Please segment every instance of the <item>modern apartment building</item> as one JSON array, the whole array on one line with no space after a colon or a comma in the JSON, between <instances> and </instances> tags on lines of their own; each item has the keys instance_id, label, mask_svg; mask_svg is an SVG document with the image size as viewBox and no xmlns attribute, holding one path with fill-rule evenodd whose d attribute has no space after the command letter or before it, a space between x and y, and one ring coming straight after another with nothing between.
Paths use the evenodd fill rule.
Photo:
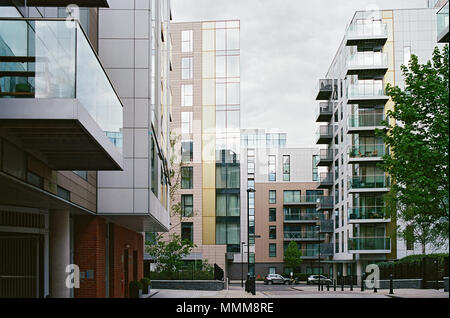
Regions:
<instances>
[{"instance_id":1,"label":"modern apartment building","mask_svg":"<svg viewBox=\"0 0 450 318\"><path fill-rule=\"evenodd\" d=\"M168 228L168 216L166 199L167 143L170 97L167 84L170 47L168 42L169 2L161 0L147 1L100 0L96 1L28 1L29 7L22 1L0 1L0 156L0 297L127 297L129 281L143 278L143 231ZM66 284L70 263L79 269L80 285L69 289ZM67 4L80 5L78 19L68 19ZM153 197L140 191L147 188L141 176L157 188ZM136 144L153 155L134 153ZM151 125L145 123L144 112L155 117ZM147 142L139 138L140 128L146 129ZM128 45L121 53L120 66L115 52ZM135 162L148 159L149 167ZM110 50L111 39L117 40ZM110 202L116 203L113 210Z\"/></svg>"},{"instance_id":2,"label":"modern apartment building","mask_svg":"<svg viewBox=\"0 0 450 318\"><path fill-rule=\"evenodd\" d=\"M409 62L411 54L418 55L420 64L431 58L434 47L437 45L436 14L437 8L416 9L369 11L357 11L346 30L345 35L326 75L325 79L320 79L316 99L320 101L316 122L322 123L317 132L317 144L324 145L319 162L328 167L328 171L320 176L320 186L328 189L334 198L334 243L333 270L334 276L356 276L360 280L361 274L368 263L381 260L394 260L400 255L400 251L411 249L411 245L397 238L396 231L397 224L385 215L384 206L384 198L390 187L390 178L378 165L382 160L382 156L389 152L380 138L375 136L375 128L382 128L381 121L385 119L387 111L393 108L393 103L385 93L385 88L388 83L404 87L400 66Z\"/></svg>"},{"instance_id":3,"label":"modern apartment building","mask_svg":"<svg viewBox=\"0 0 450 318\"><path fill-rule=\"evenodd\" d=\"M437 41L440 43L449 43L449 1L441 0L436 3L435 7L439 8L439 11L437 13L437 35L438 33Z\"/></svg>"},{"instance_id":4,"label":"modern apartment building","mask_svg":"<svg viewBox=\"0 0 450 318\"><path fill-rule=\"evenodd\" d=\"M206 260L211 264L217 264L227 273L228 261L233 261L233 254L240 252L240 219L241 215L240 198L240 22L235 20L226 21L209 21L182 23L172 23L171 30L173 49L173 75L171 79L173 95L173 114L170 129L177 140L174 151L177 155L175 171L180 174L180 186L176 201L181 203L183 218L181 224L177 216L171 219L171 233L177 233L198 245L186 259L193 260Z\"/></svg>"},{"instance_id":5,"label":"modern apartment building","mask_svg":"<svg viewBox=\"0 0 450 318\"><path fill-rule=\"evenodd\" d=\"M319 174L316 166L319 156L319 149L311 148L286 148L286 134L266 131L261 129L255 130L241 130L242 149L241 154L241 211L247 211L248 215L242 216L241 221L242 225L241 240L246 248L248 240L250 244L249 272L253 275L264 277L268 273L283 273L292 271L284 264L284 252L290 242L294 241L302 252L301 272L308 273L319 273L319 249L321 262L327 260L333 253L330 234L333 230L331 218L331 207L327 191L323 189L317 189ZM235 255L235 264L243 261L245 265L244 278L247 270L247 250L244 248L244 255ZM234 266L230 276L235 279L242 275L242 268ZM322 272L329 272L329 265L321 263ZM255 189L247 195L247 189Z\"/></svg>"}]
</instances>

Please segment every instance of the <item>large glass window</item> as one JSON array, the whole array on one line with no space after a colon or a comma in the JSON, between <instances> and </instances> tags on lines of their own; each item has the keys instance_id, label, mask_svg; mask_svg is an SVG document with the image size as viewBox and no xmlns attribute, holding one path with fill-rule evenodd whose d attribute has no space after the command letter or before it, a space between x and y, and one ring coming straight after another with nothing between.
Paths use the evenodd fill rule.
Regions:
<instances>
[{"instance_id":1,"label":"large glass window","mask_svg":"<svg viewBox=\"0 0 450 318\"><path fill-rule=\"evenodd\" d=\"M313 155L313 170L312 181L316 181L315 182L319 181L318 167L317 166L319 159L319 155Z\"/></svg>"},{"instance_id":2,"label":"large glass window","mask_svg":"<svg viewBox=\"0 0 450 318\"><path fill-rule=\"evenodd\" d=\"M290 156L288 155L284 155L283 158L283 181L290 181Z\"/></svg>"},{"instance_id":3,"label":"large glass window","mask_svg":"<svg viewBox=\"0 0 450 318\"><path fill-rule=\"evenodd\" d=\"M276 204L276 190L269 190L269 204Z\"/></svg>"},{"instance_id":4,"label":"large glass window","mask_svg":"<svg viewBox=\"0 0 450 318\"><path fill-rule=\"evenodd\" d=\"M181 188L184 189L192 189L193 187L193 167L181 167Z\"/></svg>"},{"instance_id":5,"label":"large glass window","mask_svg":"<svg viewBox=\"0 0 450 318\"><path fill-rule=\"evenodd\" d=\"M193 242L193 223L191 222L184 222L182 223L181 224L181 239L183 240L187 240L191 242Z\"/></svg>"},{"instance_id":6,"label":"large glass window","mask_svg":"<svg viewBox=\"0 0 450 318\"><path fill-rule=\"evenodd\" d=\"M270 243L269 246L269 257L276 257L277 247L276 249L276 244L274 243Z\"/></svg>"},{"instance_id":7,"label":"large glass window","mask_svg":"<svg viewBox=\"0 0 450 318\"><path fill-rule=\"evenodd\" d=\"M181 144L181 158L182 162L192 162L193 160L193 142L192 140L188 140L186 141L182 141Z\"/></svg>"},{"instance_id":8,"label":"large glass window","mask_svg":"<svg viewBox=\"0 0 450 318\"><path fill-rule=\"evenodd\" d=\"M182 37L181 35L182 45L182 52L192 52L193 50L193 31L191 30L184 30L186 31L182 31Z\"/></svg>"},{"instance_id":9,"label":"large glass window","mask_svg":"<svg viewBox=\"0 0 450 318\"><path fill-rule=\"evenodd\" d=\"M269 226L269 239L276 239L276 226Z\"/></svg>"},{"instance_id":10,"label":"large glass window","mask_svg":"<svg viewBox=\"0 0 450 318\"><path fill-rule=\"evenodd\" d=\"M182 134L192 134L193 120L193 112L183 112L181 113L182 127Z\"/></svg>"},{"instance_id":11,"label":"large glass window","mask_svg":"<svg viewBox=\"0 0 450 318\"><path fill-rule=\"evenodd\" d=\"M183 80L192 79L193 77L193 58L191 57L186 57L181 59L181 64L182 78Z\"/></svg>"},{"instance_id":12,"label":"large glass window","mask_svg":"<svg viewBox=\"0 0 450 318\"><path fill-rule=\"evenodd\" d=\"M193 106L193 85L189 84L188 85L184 84L181 87L181 106Z\"/></svg>"},{"instance_id":13,"label":"large glass window","mask_svg":"<svg viewBox=\"0 0 450 318\"><path fill-rule=\"evenodd\" d=\"M216 216L239 216L240 214L240 195L236 193L236 194L217 193L216 198Z\"/></svg>"},{"instance_id":14,"label":"large glass window","mask_svg":"<svg viewBox=\"0 0 450 318\"><path fill-rule=\"evenodd\" d=\"M272 155L270 155L268 159L269 159L268 166L268 181L276 181L276 156Z\"/></svg>"},{"instance_id":15,"label":"large glass window","mask_svg":"<svg viewBox=\"0 0 450 318\"><path fill-rule=\"evenodd\" d=\"M269 222L275 222L276 220L276 208L269 208Z\"/></svg>"},{"instance_id":16,"label":"large glass window","mask_svg":"<svg viewBox=\"0 0 450 318\"><path fill-rule=\"evenodd\" d=\"M183 217L192 217L193 215L193 195L181 195L181 212Z\"/></svg>"},{"instance_id":17,"label":"large glass window","mask_svg":"<svg viewBox=\"0 0 450 318\"><path fill-rule=\"evenodd\" d=\"M284 193L284 203L289 203L287 204L294 203L300 203L301 199L301 191L299 190L285 190Z\"/></svg>"}]
</instances>

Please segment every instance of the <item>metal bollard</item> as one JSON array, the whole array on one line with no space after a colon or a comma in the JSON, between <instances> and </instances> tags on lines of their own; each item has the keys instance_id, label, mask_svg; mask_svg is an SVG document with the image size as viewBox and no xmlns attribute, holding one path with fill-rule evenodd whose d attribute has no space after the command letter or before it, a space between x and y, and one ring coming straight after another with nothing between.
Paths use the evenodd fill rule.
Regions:
<instances>
[{"instance_id":1,"label":"metal bollard","mask_svg":"<svg viewBox=\"0 0 450 318\"><path fill-rule=\"evenodd\" d=\"M327 291L329 291L329 281L327 281Z\"/></svg>"},{"instance_id":2,"label":"metal bollard","mask_svg":"<svg viewBox=\"0 0 450 318\"><path fill-rule=\"evenodd\" d=\"M335 292L336 290L336 279L333 280L333 286Z\"/></svg>"},{"instance_id":3,"label":"metal bollard","mask_svg":"<svg viewBox=\"0 0 450 318\"><path fill-rule=\"evenodd\" d=\"M393 276L394 275L390 274L390 289L389 294L394 294L393 289Z\"/></svg>"},{"instance_id":4,"label":"metal bollard","mask_svg":"<svg viewBox=\"0 0 450 318\"><path fill-rule=\"evenodd\" d=\"M341 291L344 291L344 280L342 276L341 279Z\"/></svg>"},{"instance_id":5,"label":"metal bollard","mask_svg":"<svg viewBox=\"0 0 450 318\"><path fill-rule=\"evenodd\" d=\"M364 292L364 284L365 276L364 272L361 276L361 292Z\"/></svg>"},{"instance_id":6,"label":"metal bollard","mask_svg":"<svg viewBox=\"0 0 450 318\"><path fill-rule=\"evenodd\" d=\"M353 291L353 276L350 276L350 291Z\"/></svg>"}]
</instances>

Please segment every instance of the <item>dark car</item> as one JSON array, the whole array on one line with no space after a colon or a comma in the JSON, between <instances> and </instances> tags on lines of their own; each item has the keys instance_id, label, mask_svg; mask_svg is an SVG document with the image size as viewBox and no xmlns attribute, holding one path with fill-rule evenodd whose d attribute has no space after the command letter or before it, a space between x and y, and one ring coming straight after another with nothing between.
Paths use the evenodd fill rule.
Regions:
<instances>
[{"instance_id":1,"label":"dark car","mask_svg":"<svg viewBox=\"0 0 450 318\"><path fill-rule=\"evenodd\" d=\"M307 282L308 286L310 284L318 284L319 282L319 276L320 276L320 280L321 284L332 284L332 280L322 275L321 275L312 275L308 277Z\"/></svg>"},{"instance_id":2,"label":"dark car","mask_svg":"<svg viewBox=\"0 0 450 318\"><path fill-rule=\"evenodd\" d=\"M292 282L290 278L286 278L281 275L277 274L269 274L265 276L264 280L264 284L270 284L268 285L275 284L292 284Z\"/></svg>"}]
</instances>

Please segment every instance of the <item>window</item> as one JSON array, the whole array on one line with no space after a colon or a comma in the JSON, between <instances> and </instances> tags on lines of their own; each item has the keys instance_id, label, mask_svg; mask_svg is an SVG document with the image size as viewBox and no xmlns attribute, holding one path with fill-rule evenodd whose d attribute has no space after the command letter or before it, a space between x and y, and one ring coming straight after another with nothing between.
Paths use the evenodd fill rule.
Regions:
<instances>
[{"instance_id":1,"label":"window","mask_svg":"<svg viewBox=\"0 0 450 318\"><path fill-rule=\"evenodd\" d=\"M184 83L181 87L181 106L193 106L193 85L189 84L190 85L184 85Z\"/></svg>"},{"instance_id":2,"label":"window","mask_svg":"<svg viewBox=\"0 0 450 318\"><path fill-rule=\"evenodd\" d=\"M269 267L269 274L276 274L276 267Z\"/></svg>"},{"instance_id":3,"label":"window","mask_svg":"<svg viewBox=\"0 0 450 318\"><path fill-rule=\"evenodd\" d=\"M317 166L319 159L319 155L313 155L313 170L312 181L319 181L318 167Z\"/></svg>"},{"instance_id":4,"label":"window","mask_svg":"<svg viewBox=\"0 0 450 318\"><path fill-rule=\"evenodd\" d=\"M184 30L186 31L182 31L181 37L182 45L182 52L192 52L193 50L193 31L191 30Z\"/></svg>"},{"instance_id":5,"label":"window","mask_svg":"<svg viewBox=\"0 0 450 318\"><path fill-rule=\"evenodd\" d=\"M337 233L335 233L335 253L339 253L339 234Z\"/></svg>"},{"instance_id":6,"label":"window","mask_svg":"<svg viewBox=\"0 0 450 318\"><path fill-rule=\"evenodd\" d=\"M192 189L193 187L193 167L181 167L181 189Z\"/></svg>"},{"instance_id":7,"label":"window","mask_svg":"<svg viewBox=\"0 0 450 318\"><path fill-rule=\"evenodd\" d=\"M191 57L181 58L181 69L182 73L181 75L183 80L190 79L194 78L193 77L193 58Z\"/></svg>"},{"instance_id":8,"label":"window","mask_svg":"<svg viewBox=\"0 0 450 318\"><path fill-rule=\"evenodd\" d=\"M301 199L300 197L301 191L299 190L285 190L284 193L284 203L300 203Z\"/></svg>"},{"instance_id":9,"label":"window","mask_svg":"<svg viewBox=\"0 0 450 318\"><path fill-rule=\"evenodd\" d=\"M87 181L88 179L88 172L86 171L74 171L72 172L78 175L78 176Z\"/></svg>"},{"instance_id":10,"label":"window","mask_svg":"<svg viewBox=\"0 0 450 318\"><path fill-rule=\"evenodd\" d=\"M32 171L27 171L27 182L36 186L40 188L43 188L44 186L44 181L42 177L31 172Z\"/></svg>"},{"instance_id":11,"label":"window","mask_svg":"<svg viewBox=\"0 0 450 318\"><path fill-rule=\"evenodd\" d=\"M181 146L181 158L182 162L192 162L193 160L193 141L191 140L187 141L182 141Z\"/></svg>"},{"instance_id":12,"label":"window","mask_svg":"<svg viewBox=\"0 0 450 318\"><path fill-rule=\"evenodd\" d=\"M181 114L181 118L182 122L181 125L182 130L182 134L192 134L192 128L193 116L193 112L182 112Z\"/></svg>"},{"instance_id":13,"label":"window","mask_svg":"<svg viewBox=\"0 0 450 318\"><path fill-rule=\"evenodd\" d=\"M193 223L191 222L183 222L185 223L181 223L181 239L183 240L187 240L191 242L193 242Z\"/></svg>"},{"instance_id":14,"label":"window","mask_svg":"<svg viewBox=\"0 0 450 318\"><path fill-rule=\"evenodd\" d=\"M269 190L269 204L276 204L276 190Z\"/></svg>"},{"instance_id":15,"label":"window","mask_svg":"<svg viewBox=\"0 0 450 318\"><path fill-rule=\"evenodd\" d=\"M271 243L270 245L269 243L269 257L276 257L276 245L275 243Z\"/></svg>"},{"instance_id":16,"label":"window","mask_svg":"<svg viewBox=\"0 0 450 318\"><path fill-rule=\"evenodd\" d=\"M6 141L2 144L4 145L3 150L3 170L7 173L15 177L22 179L26 179L26 154L18 148Z\"/></svg>"},{"instance_id":17,"label":"window","mask_svg":"<svg viewBox=\"0 0 450 318\"><path fill-rule=\"evenodd\" d=\"M193 215L193 195L181 195L181 212L183 217L192 217Z\"/></svg>"},{"instance_id":18,"label":"window","mask_svg":"<svg viewBox=\"0 0 450 318\"><path fill-rule=\"evenodd\" d=\"M269 239L276 239L276 226L269 226Z\"/></svg>"},{"instance_id":19,"label":"window","mask_svg":"<svg viewBox=\"0 0 450 318\"><path fill-rule=\"evenodd\" d=\"M57 186L57 196L58 196L66 200L70 200L70 192L67 190L59 186Z\"/></svg>"},{"instance_id":20,"label":"window","mask_svg":"<svg viewBox=\"0 0 450 318\"><path fill-rule=\"evenodd\" d=\"M269 222L275 222L276 220L276 208L270 208L269 211Z\"/></svg>"},{"instance_id":21,"label":"window","mask_svg":"<svg viewBox=\"0 0 450 318\"><path fill-rule=\"evenodd\" d=\"M268 171L269 175L268 177L268 181L276 181L276 156L270 155L269 158L269 162Z\"/></svg>"},{"instance_id":22,"label":"window","mask_svg":"<svg viewBox=\"0 0 450 318\"><path fill-rule=\"evenodd\" d=\"M284 155L283 158L283 181L290 181L290 156L288 155Z\"/></svg>"}]
</instances>

